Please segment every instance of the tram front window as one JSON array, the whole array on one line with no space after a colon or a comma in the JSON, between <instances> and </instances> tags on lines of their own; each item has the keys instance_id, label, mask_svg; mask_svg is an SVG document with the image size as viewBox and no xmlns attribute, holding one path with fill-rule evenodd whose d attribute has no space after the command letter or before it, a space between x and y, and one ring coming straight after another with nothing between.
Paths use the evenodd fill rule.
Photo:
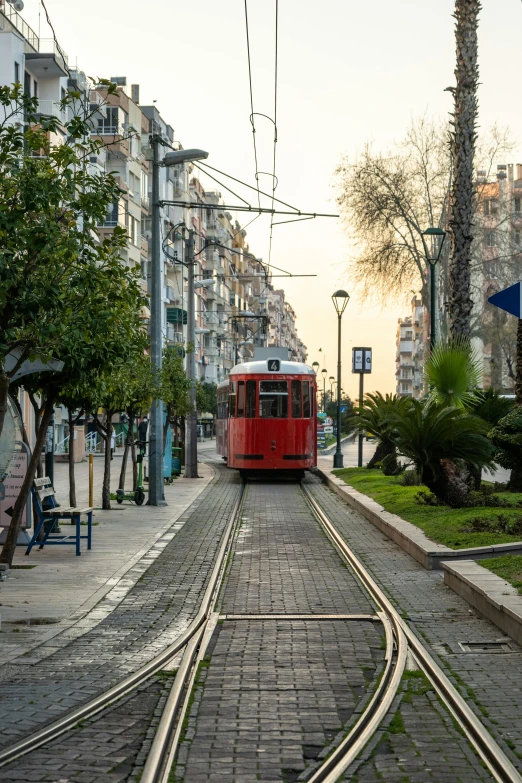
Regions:
<instances>
[{"instance_id":1,"label":"tram front window","mask_svg":"<svg viewBox=\"0 0 522 783\"><path fill-rule=\"evenodd\" d=\"M288 418L288 385L286 381L260 381L259 402L259 414L260 418Z\"/></svg>"}]
</instances>

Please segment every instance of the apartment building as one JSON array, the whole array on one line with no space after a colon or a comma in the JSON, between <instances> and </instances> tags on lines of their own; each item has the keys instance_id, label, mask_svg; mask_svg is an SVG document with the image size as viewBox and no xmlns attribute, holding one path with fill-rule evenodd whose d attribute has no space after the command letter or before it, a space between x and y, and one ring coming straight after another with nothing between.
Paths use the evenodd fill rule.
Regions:
<instances>
[{"instance_id":1,"label":"apartment building","mask_svg":"<svg viewBox=\"0 0 522 783\"><path fill-rule=\"evenodd\" d=\"M493 177L482 170L477 171L477 210L473 248L472 281L474 340L475 348L483 360L483 383L486 388L490 386L510 394L514 387L516 339L515 334L516 319L500 310L489 305L487 301L492 294L509 286L522 279L522 164L499 164Z\"/></svg>"},{"instance_id":2,"label":"apartment building","mask_svg":"<svg viewBox=\"0 0 522 783\"><path fill-rule=\"evenodd\" d=\"M424 362L429 350L429 315L427 310L423 305L421 299L415 296L411 302L411 314L398 320L396 343L396 393L402 397L411 397L417 399L421 398L426 392L423 374Z\"/></svg>"},{"instance_id":3,"label":"apartment building","mask_svg":"<svg viewBox=\"0 0 522 783\"><path fill-rule=\"evenodd\" d=\"M183 205L165 203L160 207L162 300L163 306L162 330L165 344L186 350L187 298L187 229L193 230L194 250L197 376L202 380L221 382L235 363L252 359L255 346L272 345L289 347L293 359L306 360L306 349L297 336L295 314L282 289L274 289L270 275L262 261L250 250L246 233L223 206L222 194L213 189L205 190L191 163L173 167L159 167L161 202L181 201ZM78 90L90 108L92 136L103 141L103 147L87 161L91 171L111 172L116 178L121 192L98 229L101 239L119 226L126 228L129 244L122 251L122 262L140 269L144 291L150 291L151 265L152 176L150 158L150 135L157 135L164 143L165 150L182 148L180 142L174 138L174 129L163 117L156 105L141 105L139 84L128 85L125 76L111 77L117 88L115 94L109 94L106 86L91 84L83 72L68 66L67 55L53 40L40 39L9 2L0 0L0 83L22 82L27 93L38 98L40 114L58 118L57 144L72 110L59 107L68 87Z\"/></svg>"}]
</instances>

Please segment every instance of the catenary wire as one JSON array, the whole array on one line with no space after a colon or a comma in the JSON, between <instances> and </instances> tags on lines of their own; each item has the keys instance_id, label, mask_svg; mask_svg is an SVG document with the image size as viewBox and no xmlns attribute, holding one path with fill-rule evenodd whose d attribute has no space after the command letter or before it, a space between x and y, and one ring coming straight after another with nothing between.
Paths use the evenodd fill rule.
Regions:
<instances>
[{"instance_id":1,"label":"catenary wire","mask_svg":"<svg viewBox=\"0 0 522 783\"><path fill-rule=\"evenodd\" d=\"M256 138L256 132L254 118L253 90L252 83L252 76L249 33L248 16L247 0L244 0L244 8L246 32L247 54L248 63L249 85L251 109L250 121L252 126L253 141L255 164L255 173L258 195L258 205L260 208L260 197L258 175L258 164Z\"/></svg>"},{"instance_id":2,"label":"catenary wire","mask_svg":"<svg viewBox=\"0 0 522 783\"><path fill-rule=\"evenodd\" d=\"M275 190L277 186L276 169L276 155L278 135L277 124L277 98L278 76L278 6L279 0L275 0L275 54L274 77L274 121L275 131L273 147L273 162L272 185L272 200L271 205L273 210L274 206ZM270 225L269 247L268 262L268 267L270 267L272 250L273 236L273 227L274 223L272 218Z\"/></svg>"}]
</instances>

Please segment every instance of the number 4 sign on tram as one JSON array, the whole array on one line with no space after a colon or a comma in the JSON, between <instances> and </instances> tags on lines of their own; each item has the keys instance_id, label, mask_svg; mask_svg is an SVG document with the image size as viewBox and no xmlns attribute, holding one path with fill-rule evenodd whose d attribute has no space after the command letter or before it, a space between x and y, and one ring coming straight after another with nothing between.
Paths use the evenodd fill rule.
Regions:
<instances>
[{"instance_id":1,"label":"number 4 sign on tram","mask_svg":"<svg viewBox=\"0 0 522 783\"><path fill-rule=\"evenodd\" d=\"M268 371L273 372L279 372L280 370L280 359L276 358L272 359L268 359L267 361L267 365Z\"/></svg>"}]
</instances>

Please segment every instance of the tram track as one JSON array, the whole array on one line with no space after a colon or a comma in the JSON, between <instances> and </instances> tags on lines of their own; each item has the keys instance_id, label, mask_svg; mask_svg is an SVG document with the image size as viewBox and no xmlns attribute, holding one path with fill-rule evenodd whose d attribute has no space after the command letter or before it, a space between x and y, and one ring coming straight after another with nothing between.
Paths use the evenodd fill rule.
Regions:
<instances>
[{"instance_id":1,"label":"tram track","mask_svg":"<svg viewBox=\"0 0 522 783\"><path fill-rule=\"evenodd\" d=\"M352 550L346 543L306 484L299 487L312 514L334 547L377 607L377 617L364 617L382 623L386 641L384 670L372 696L350 731L326 759L307 779L311 783L334 783L353 762L378 730L397 696L409 655L428 679L444 704L497 781L501 783L522 783L522 777L467 704ZM188 627L174 643L136 672L88 703L0 753L0 766L4 766L55 739L82 721L93 718L122 697L130 693L172 662L183 650L183 656L168 696L140 779L142 783L167 783L178 749L184 719L187 714L199 664L203 658L220 615L213 609L225 577L228 558L249 484L241 487L229 518L206 589L197 614ZM222 615L223 619L240 620L242 616ZM353 614L345 618L355 620L364 618ZM330 619L317 615L314 619ZM259 615L267 620L271 615Z\"/></svg>"},{"instance_id":2,"label":"tram track","mask_svg":"<svg viewBox=\"0 0 522 783\"><path fill-rule=\"evenodd\" d=\"M214 601L222 581L225 566L234 531L239 516L245 488L241 485L227 524L221 542L198 612L189 625L173 643L139 669L93 699L0 752L0 768L9 764L51 742L84 721L92 719L123 697L131 693L160 671L171 664L183 649L190 649L194 642L194 638L199 638L200 629L204 629Z\"/></svg>"}]
</instances>

